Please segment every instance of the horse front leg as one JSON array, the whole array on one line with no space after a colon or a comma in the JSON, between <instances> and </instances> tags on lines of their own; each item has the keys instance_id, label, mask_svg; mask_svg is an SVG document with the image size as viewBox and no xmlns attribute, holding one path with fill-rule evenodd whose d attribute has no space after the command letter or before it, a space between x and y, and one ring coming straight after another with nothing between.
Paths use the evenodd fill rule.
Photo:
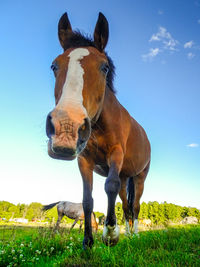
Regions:
<instances>
[{"instance_id":1,"label":"horse front leg","mask_svg":"<svg viewBox=\"0 0 200 267\"><path fill-rule=\"evenodd\" d=\"M58 218L53 232L55 233L53 234L58 233L59 226L62 219L64 215L60 212L58 210Z\"/></svg>"},{"instance_id":2,"label":"horse front leg","mask_svg":"<svg viewBox=\"0 0 200 267\"><path fill-rule=\"evenodd\" d=\"M105 183L105 191L107 195L108 199L108 203L107 216L104 226L103 234L102 238L104 243L111 246L116 245L119 239L119 230L116 219L115 210L115 203L117 195L118 194L120 190L120 186L121 182L120 181L119 174L121 170L123 159L123 154L122 149L118 148L114 149L116 150L113 150L109 160L109 173Z\"/></svg>"},{"instance_id":3,"label":"horse front leg","mask_svg":"<svg viewBox=\"0 0 200 267\"><path fill-rule=\"evenodd\" d=\"M60 223L64 215L60 212L58 212L58 217L55 228L55 231L58 230Z\"/></svg>"},{"instance_id":4,"label":"horse front leg","mask_svg":"<svg viewBox=\"0 0 200 267\"><path fill-rule=\"evenodd\" d=\"M91 215L93 211L93 200L92 196L93 180L93 168L85 158L81 157L79 157L78 162L80 171L82 176L83 184L83 206L85 222L84 237L83 243L83 247L85 250L88 246L91 248L94 242L93 239L92 232L91 219Z\"/></svg>"}]
</instances>

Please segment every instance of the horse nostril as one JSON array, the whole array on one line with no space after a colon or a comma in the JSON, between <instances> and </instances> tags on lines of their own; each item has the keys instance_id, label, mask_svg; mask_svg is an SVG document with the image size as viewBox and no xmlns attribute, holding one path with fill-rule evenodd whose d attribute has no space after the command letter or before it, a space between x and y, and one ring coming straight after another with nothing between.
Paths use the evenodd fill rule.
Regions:
<instances>
[{"instance_id":1,"label":"horse nostril","mask_svg":"<svg viewBox=\"0 0 200 267\"><path fill-rule=\"evenodd\" d=\"M49 113L46 120L46 133L49 139L50 137L51 139L51 136L55 134L55 129L53 124L52 119L51 113Z\"/></svg>"},{"instance_id":2,"label":"horse nostril","mask_svg":"<svg viewBox=\"0 0 200 267\"><path fill-rule=\"evenodd\" d=\"M84 122L80 127L78 131L79 139L78 138L78 143L81 144L87 141L90 135L91 130L91 126L90 122L88 118L86 118L85 117Z\"/></svg>"}]
</instances>

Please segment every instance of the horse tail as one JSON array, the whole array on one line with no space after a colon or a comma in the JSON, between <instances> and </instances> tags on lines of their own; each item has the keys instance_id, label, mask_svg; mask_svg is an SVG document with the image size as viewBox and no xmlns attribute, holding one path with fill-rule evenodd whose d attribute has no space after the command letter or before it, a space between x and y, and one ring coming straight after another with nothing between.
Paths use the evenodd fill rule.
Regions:
<instances>
[{"instance_id":1,"label":"horse tail","mask_svg":"<svg viewBox=\"0 0 200 267\"><path fill-rule=\"evenodd\" d=\"M135 193L134 182L133 177L131 177L128 179L127 190L127 196L129 211L131 216L132 226L133 224L133 220L134 214L133 209L134 197Z\"/></svg>"},{"instance_id":2,"label":"horse tail","mask_svg":"<svg viewBox=\"0 0 200 267\"><path fill-rule=\"evenodd\" d=\"M52 208L60 202L59 200L58 202L47 205L44 205L42 209L44 211L46 211Z\"/></svg>"}]
</instances>

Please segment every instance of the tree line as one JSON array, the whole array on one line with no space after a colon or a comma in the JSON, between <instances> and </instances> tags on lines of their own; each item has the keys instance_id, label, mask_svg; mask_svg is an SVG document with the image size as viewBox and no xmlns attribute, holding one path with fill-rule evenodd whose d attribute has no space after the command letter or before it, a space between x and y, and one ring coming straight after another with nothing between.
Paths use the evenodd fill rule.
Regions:
<instances>
[{"instance_id":1,"label":"tree line","mask_svg":"<svg viewBox=\"0 0 200 267\"><path fill-rule=\"evenodd\" d=\"M16 205L6 201L0 201L0 218L5 220L11 220L15 218L22 218L27 219L30 221L40 220L41 221L47 221L51 222L55 220L57 220L57 212L56 207L55 207L47 212L44 213L42 210L43 205L42 204L37 202L33 202L29 205L25 204L18 204Z\"/></svg>"},{"instance_id":2,"label":"tree line","mask_svg":"<svg viewBox=\"0 0 200 267\"><path fill-rule=\"evenodd\" d=\"M186 217L188 217L192 216L197 218L200 223L200 210L196 208L192 207L188 207L184 206L184 207L170 203L165 202L163 203L159 203L156 201L152 202L148 202L148 203L143 202L140 207L139 220L146 219L150 219L153 225L166 225L171 222L175 223L179 223L181 221ZM118 202L115 207L116 215L119 223L123 223L124 219L122 207L122 203Z\"/></svg>"},{"instance_id":3,"label":"tree line","mask_svg":"<svg viewBox=\"0 0 200 267\"><path fill-rule=\"evenodd\" d=\"M184 207L169 203L165 202L160 204L156 201L152 202L142 203L140 208L139 219L151 219L152 224L159 225L164 225L170 222L178 223L179 222L186 217L191 216L195 216L200 222L200 212L197 208L189 207ZM6 220L11 220L15 218L22 218L27 219L30 221L38 220L51 223L57 221L57 208L55 207L47 212L43 212L41 203L34 202L28 205L24 204L19 204L15 205L9 202L5 201L0 201L0 218ZM124 219L122 205L120 202L117 202L115 208L116 216L119 224L124 224ZM64 216L64 222L68 223L72 223L72 220ZM95 212L97 218L101 218L104 214L99 212Z\"/></svg>"}]
</instances>

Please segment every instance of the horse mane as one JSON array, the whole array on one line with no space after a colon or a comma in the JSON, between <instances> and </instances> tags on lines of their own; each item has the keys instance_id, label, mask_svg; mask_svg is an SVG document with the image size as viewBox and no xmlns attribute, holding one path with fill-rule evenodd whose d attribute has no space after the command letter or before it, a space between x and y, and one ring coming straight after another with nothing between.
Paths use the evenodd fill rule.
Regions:
<instances>
[{"instance_id":1,"label":"horse mane","mask_svg":"<svg viewBox=\"0 0 200 267\"><path fill-rule=\"evenodd\" d=\"M89 35L85 35L83 34L79 31L73 31L68 37L66 42L64 45L64 50L66 50L70 48L74 48L91 46L97 48L95 45L94 41L92 39ZM115 68L114 64L112 60L107 54L108 53L104 52L107 58L109 66L109 70L107 75L106 82L107 87L108 87L115 95L116 91L113 84L115 73Z\"/></svg>"}]
</instances>

